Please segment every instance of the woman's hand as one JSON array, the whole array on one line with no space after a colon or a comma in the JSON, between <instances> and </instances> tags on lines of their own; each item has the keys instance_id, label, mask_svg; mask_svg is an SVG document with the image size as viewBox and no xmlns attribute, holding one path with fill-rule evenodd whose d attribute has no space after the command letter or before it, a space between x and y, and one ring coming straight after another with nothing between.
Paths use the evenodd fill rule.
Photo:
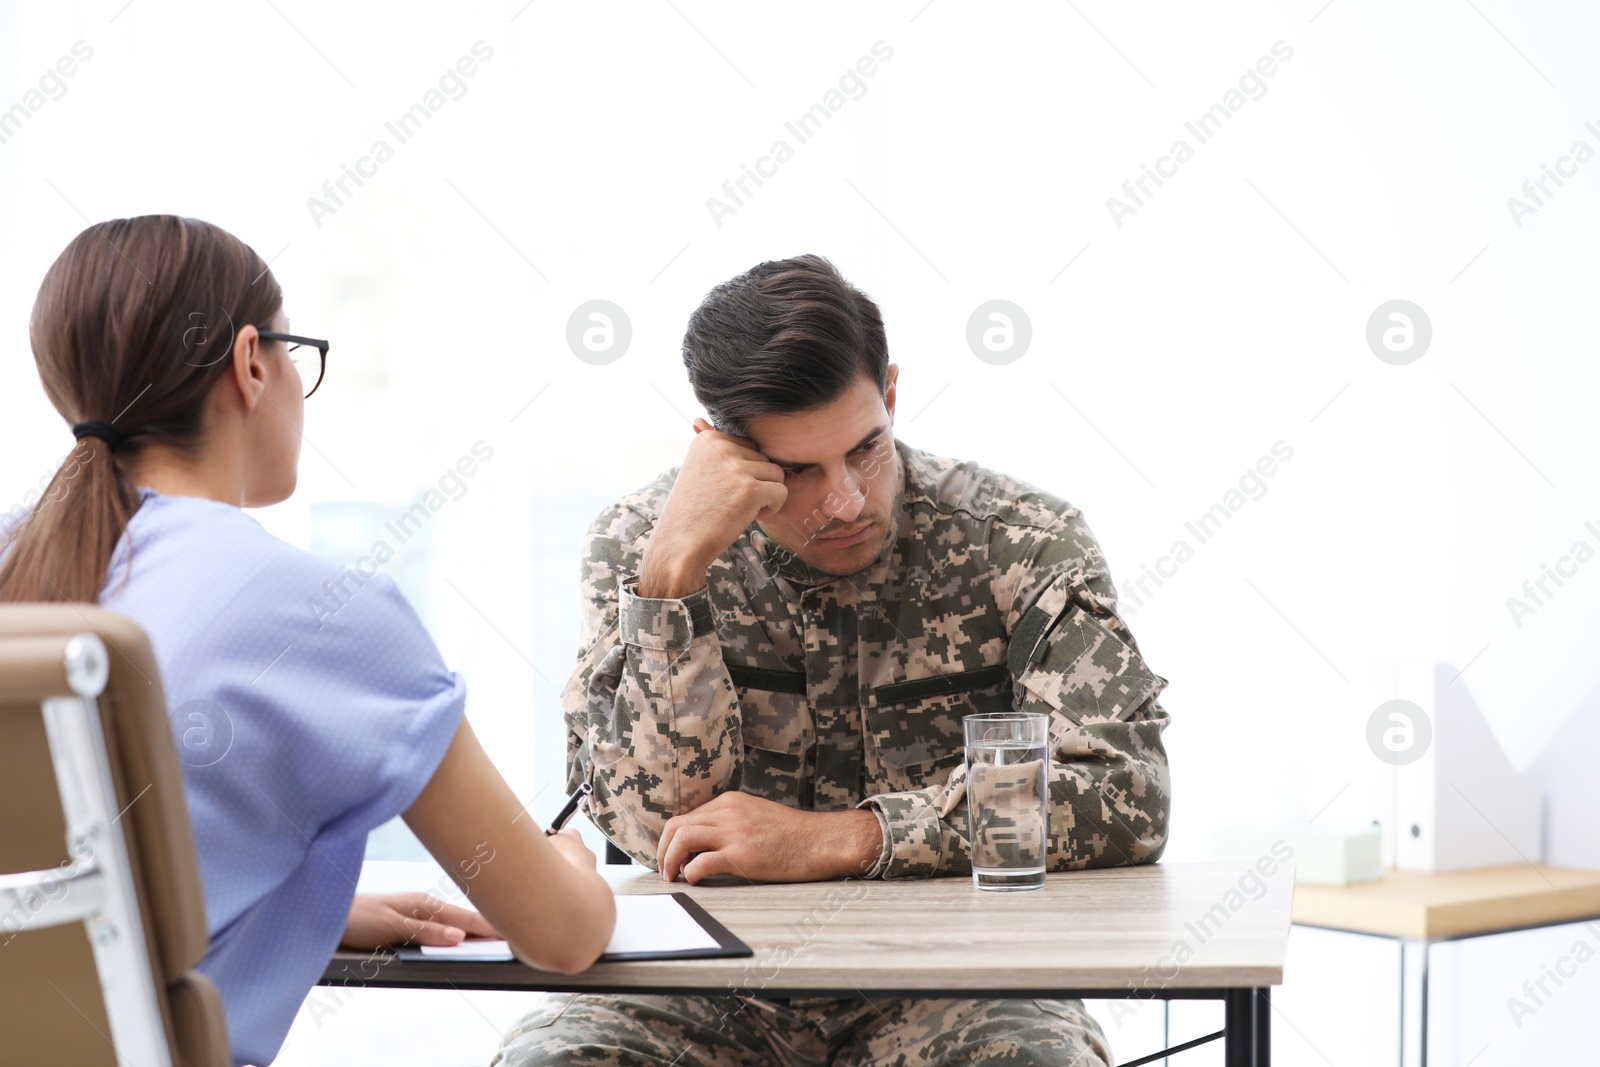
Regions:
<instances>
[{"instance_id":1,"label":"woman's hand","mask_svg":"<svg viewBox=\"0 0 1600 1067\"><path fill-rule=\"evenodd\" d=\"M597 858L584 843L576 828L570 826L547 837L549 841L569 864L581 870L595 871L597 867Z\"/></svg>"},{"instance_id":2,"label":"woman's hand","mask_svg":"<svg viewBox=\"0 0 1600 1067\"><path fill-rule=\"evenodd\" d=\"M499 932L475 910L449 904L425 892L404 892L382 894L356 893L340 946L352 949L373 949L390 944L408 944L446 946L460 944L468 934L498 938Z\"/></svg>"}]
</instances>

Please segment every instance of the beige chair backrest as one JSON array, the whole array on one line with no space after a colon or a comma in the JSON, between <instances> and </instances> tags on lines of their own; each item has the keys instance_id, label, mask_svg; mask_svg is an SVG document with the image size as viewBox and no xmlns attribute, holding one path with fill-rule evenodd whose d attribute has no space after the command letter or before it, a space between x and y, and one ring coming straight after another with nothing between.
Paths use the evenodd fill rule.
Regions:
<instances>
[{"instance_id":1,"label":"beige chair backrest","mask_svg":"<svg viewBox=\"0 0 1600 1067\"><path fill-rule=\"evenodd\" d=\"M0 1056L6 1063L202 1067L227 1067L230 1061L222 1006L215 988L195 970L208 944L205 910L180 766L175 753L161 680L148 640L138 625L93 605L0 605L0 887Z\"/></svg>"}]
</instances>

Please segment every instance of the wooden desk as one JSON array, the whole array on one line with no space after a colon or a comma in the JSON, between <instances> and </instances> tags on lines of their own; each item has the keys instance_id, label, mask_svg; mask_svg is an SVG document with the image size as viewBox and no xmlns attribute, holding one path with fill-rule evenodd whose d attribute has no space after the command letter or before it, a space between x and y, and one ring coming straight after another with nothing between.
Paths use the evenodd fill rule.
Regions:
<instances>
[{"instance_id":1,"label":"wooden desk","mask_svg":"<svg viewBox=\"0 0 1600 1067\"><path fill-rule=\"evenodd\" d=\"M1600 872L1522 863L1509 866L1436 874L1390 870L1378 881L1343 887L1299 886L1292 904L1295 924L1400 939L1401 1031L1400 1064L1427 1067L1428 947L1437 942L1549 926L1600 917Z\"/></svg>"},{"instance_id":2,"label":"wooden desk","mask_svg":"<svg viewBox=\"0 0 1600 1067\"><path fill-rule=\"evenodd\" d=\"M575 977L537 971L516 962L401 960L389 954L337 953L322 983L382 987L665 993L708 995L884 997L914 996L1217 999L1225 1002L1227 1064L1268 1064L1269 987L1281 983L1293 891L1292 867L1265 879L1256 901L1239 889L1243 868L1222 864L1164 864L1050 875L1041 891L981 893L964 876L920 881L850 881L789 885L669 885L650 872L628 867L606 872L618 894L685 891L754 950L753 958L603 963Z\"/></svg>"},{"instance_id":3,"label":"wooden desk","mask_svg":"<svg viewBox=\"0 0 1600 1067\"><path fill-rule=\"evenodd\" d=\"M1600 872L1527 864L1440 874L1429 874L1391 870L1379 881L1345 887L1299 886L1293 905L1294 923L1391 937L1436 940L1476 936L1565 923L1600 916Z\"/></svg>"}]
</instances>

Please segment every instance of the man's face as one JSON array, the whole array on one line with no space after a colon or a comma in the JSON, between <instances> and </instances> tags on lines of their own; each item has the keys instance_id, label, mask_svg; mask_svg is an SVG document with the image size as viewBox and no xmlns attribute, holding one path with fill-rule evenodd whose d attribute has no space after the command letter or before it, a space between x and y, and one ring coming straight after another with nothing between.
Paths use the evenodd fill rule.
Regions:
<instances>
[{"instance_id":1,"label":"man's face","mask_svg":"<svg viewBox=\"0 0 1600 1067\"><path fill-rule=\"evenodd\" d=\"M783 468L788 496L783 508L771 519L760 523L763 531L785 549L816 570L839 576L860 572L879 557L892 532L890 519L899 488L892 433L897 366L889 365L887 390L880 396L876 382L863 373L847 391L826 406L807 413L757 416L746 423L747 435L771 462Z\"/></svg>"}]
</instances>

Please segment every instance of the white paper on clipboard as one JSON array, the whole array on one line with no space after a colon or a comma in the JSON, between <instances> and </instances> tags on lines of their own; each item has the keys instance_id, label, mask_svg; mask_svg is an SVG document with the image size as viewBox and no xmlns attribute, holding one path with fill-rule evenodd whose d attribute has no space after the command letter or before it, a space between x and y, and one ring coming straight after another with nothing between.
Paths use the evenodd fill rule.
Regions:
<instances>
[{"instance_id":1,"label":"white paper on clipboard","mask_svg":"<svg viewBox=\"0 0 1600 1067\"><path fill-rule=\"evenodd\" d=\"M629 956L639 954L675 953L719 948L719 941L669 893L623 896L616 897L617 924L605 951L604 956ZM476 960L511 959L512 955L505 940L487 939L471 939L454 946L421 946L421 954L434 958L466 958Z\"/></svg>"}]
</instances>

